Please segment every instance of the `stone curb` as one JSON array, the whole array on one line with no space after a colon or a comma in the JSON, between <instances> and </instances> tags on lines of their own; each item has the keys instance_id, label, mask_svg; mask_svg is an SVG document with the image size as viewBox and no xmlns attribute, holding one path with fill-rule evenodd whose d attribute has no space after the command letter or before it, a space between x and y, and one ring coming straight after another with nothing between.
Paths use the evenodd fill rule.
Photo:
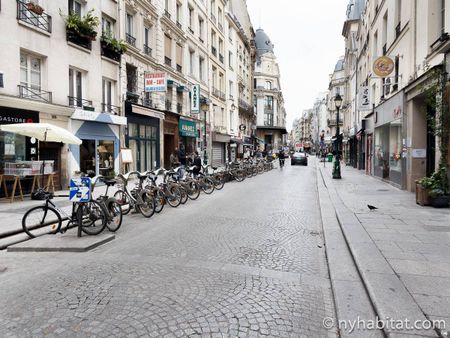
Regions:
<instances>
[{"instance_id":1,"label":"stone curb","mask_svg":"<svg viewBox=\"0 0 450 338\"><path fill-rule=\"evenodd\" d=\"M344 204L334 186L332 181L320 166L318 168L319 172L322 177L317 179L323 179L328 191L331 202L344 237L371 301L377 314L380 319L389 319L401 321L409 320L411 323L417 320L425 322L427 319L420 308L373 241L355 215ZM435 330L397 330L385 327L383 330L387 337L411 336L432 337L439 337Z\"/></svg>"},{"instance_id":2,"label":"stone curb","mask_svg":"<svg viewBox=\"0 0 450 338\"><path fill-rule=\"evenodd\" d=\"M342 322L351 323L359 319L367 322L372 321L377 317L370 299L356 267L336 217L334 208L327 189L317 168L316 175L320 210L322 221L329 274L333 293L336 312L337 322ZM356 329L352 331L341 326L339 332L339 337L360 337L364 338L377 337L385 337L382 330Z\"/></svg>"}]
</instances>

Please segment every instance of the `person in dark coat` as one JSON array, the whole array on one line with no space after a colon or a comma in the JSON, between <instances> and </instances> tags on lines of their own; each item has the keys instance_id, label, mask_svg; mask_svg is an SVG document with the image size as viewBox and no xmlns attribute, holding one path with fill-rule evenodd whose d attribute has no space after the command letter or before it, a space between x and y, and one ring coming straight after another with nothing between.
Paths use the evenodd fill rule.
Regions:
<instances>
[{"instance_id":1,"label":"person in dark coat","mask_svg":"<svg viewBox=\"0 0 450 338\"><path fill-rule=\"evenodd\" d=\"M181 165L186 166L186 154L185 150L183 146L181 146L179 151L178 154L178 161L179 161Z\"/></svg>"},{"instance_id":2,"label":"person in dark coat","mask_svg":"<svg viewBox=\"0 0 450 338\"><path fill-rule=\"evenodd\" d=\"M195 167L193 171L193 173L196 177L200 172L202 167L202 165L201 159L198 152L196 151L195 150L194 161L193 159L193 164Z\"/></svg>"}]
</instances>

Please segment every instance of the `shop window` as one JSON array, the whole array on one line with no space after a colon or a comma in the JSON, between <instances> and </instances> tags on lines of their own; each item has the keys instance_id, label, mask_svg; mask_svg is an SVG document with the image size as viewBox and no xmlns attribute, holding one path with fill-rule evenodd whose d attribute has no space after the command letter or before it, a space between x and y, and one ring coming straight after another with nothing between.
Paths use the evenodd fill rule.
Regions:
<instances>
[{"instance_id":1,"label":"shop window","mask_svg":"<svg viewBox=\"0 0 450 338\"><path fill-rule=\"evenodd\" d=\"M390 123L389 130L389 164L390 170L401 172L401 153L402 149L401 138L401 120L397 120Z\"/></svg>"},{"instance_id":2,"label":"shop window","mask_svg":"<svg viewBox=\"0 0 450 338\"><path fill-rule=\"evenodd\" d=\"M114 163L114 141L109 141L99 140L98 143L97 149L99 160L99 174L108 177L114 177L116 173Z\"/></svg>"}]
</instances>

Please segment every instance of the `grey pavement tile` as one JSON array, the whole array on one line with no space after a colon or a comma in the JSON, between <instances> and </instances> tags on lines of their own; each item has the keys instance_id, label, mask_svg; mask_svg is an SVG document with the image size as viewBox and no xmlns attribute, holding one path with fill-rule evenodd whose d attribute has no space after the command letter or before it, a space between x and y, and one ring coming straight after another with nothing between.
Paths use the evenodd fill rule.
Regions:
<instances>
[{"instance_id":1,"label":"grey pavement tile","mask_svg":"<svg viewBox=\"0 0 450 338\"><path fill-rule=\"evenodd\" d=\"M353 259L350 254L347 248L340 250L327 250L327 255L330 273L330 275L333 280L352 281L359 281L360 279L359 273L354 265Z\"/></svg>"},{"instance_id":2,"label":"grey pavement tile","mask_svg":"<svg viewBox=\"0 0 450 338\"><path fill-rule=\"evenodd\" d=\"M450 247L450 233L437 232L433 232L429 231L427 234L419 233L414 234L415 237L419 239L422 243L434 243L438 244L449 245Z\"/></svg>"},{"instance_id":3,"label":"grey pavement tile","mask_svg":"<svg viewBox=\"0 0 450 338\"><path fill-rule=\"evenodd\" d=\"M450 297L442 297L438 296L430 295L415 294L414 296L420 306L426 315L429 316L450 317Z\"/></svg>"},{"instance_id":4,"label":"grey pavement tile","mask_svg":"<svg viewBox=\"0 0 450 338\"><path fill-rule=\"evenodd\" d=\"M395 271L399 274L409 274L426 276L443 277L448 277L450 282L450 263L442 263L426 261L389 259L389 262Z\"/></svg>"},{"instance_id":5,"label":"grey pavement tile","mask_svg":"<svg viewBox=\"0 0 450 338\"><path fill-rule=\"evenodd\" d=\"M386 250L382 250L382 252L383 256L388 259L406 260L423 261L427 261L426 257L422 254L416 252L410 251L403 251L399 249L398 250L392 249L388 249Z\"/></svg>"},{"instance_id":6,"label":"grey pavement tile","mask_svg":"<svg viewBox=\"0 0 450 338\"><path fill-rule=\"evenodd\" d=\"M415 275L401 274L400 277L402 281L410 292L414 294L434 295L437 296L450 297L450 278L439 277L425 276Z\"/></svg>"},{"instance_id":7,"label":"grey pavement tile","mask_svg":"<svg viewBox=\"0 0 450 338\"><path fill-rule=\"evenodd\" d=\"M390 233L374 232L370 232L370 235L373 240L378 241L383 241L398 242L396 243L402 242L406 242L421 243L421 241L416 237L410 234L404 233Z\"/></svg>"},{"instance_id":8,"label":"grey pavement tile","mask_svg":"<svg viewBox=\"0 0 450 338\"><path fill-rule=\"evenodd\" d=\"M450 246L441 244L420 243L404 242L398 242L400 243L396 243L400 246L400 248L406 251L415 251L423 254L446 255L450 255Z\"/></svg>"},{"instance_id":9,"label":"grey pavement tile","mask_svg":"<svg viewBox=\"0 0 450 338\"><path fill-rule=\"evenodd\" d=\"M447 263L449 262L449 258L448 255L442 255L426 254L426 253L422 255L428 260L432 262L438 262Z\"/></svg>"},{"instance_id":10,"label":"grey pavement tile","mask_svg":"<svg viewBox=\"0 0 450 338\"><path fill-rule=\"evenodd\" d=\"M387 240L383 241L379 240L375 240L374 242L378 248L379 249L383 252L384 251L388 251L397 250L402 251L396 242L391 241Z\"/></svg>"},{"instance_id":11,"label":"grey pavement tile","mask_svg":"<svg viewBox=\"0 0 450 338\"><path fill-rule=\"evenodd\" d=\"M352 254L360 271L367 271L388 274L392 274L394 273L384 257L377 247L375 243L354 243L350 246Z\"/></svg>"}]
</instances>

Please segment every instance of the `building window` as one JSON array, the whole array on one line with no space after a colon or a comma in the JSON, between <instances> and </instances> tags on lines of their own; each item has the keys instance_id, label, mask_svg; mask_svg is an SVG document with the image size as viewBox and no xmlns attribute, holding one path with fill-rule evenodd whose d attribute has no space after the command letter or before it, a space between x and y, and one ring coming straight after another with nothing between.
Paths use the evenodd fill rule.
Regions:
<instances>
[{"instance_id":1,"label":"building window","mask_svg":"<svg viewBox=\"0 0 450 338\"><path fill-rule=\"evenodd\" d=\"M234 85L233 81L229 81L229 95L230 99L233 99L234 89Z\"/></svg>"},{"instance_id":2,"label":"building window","mask_svg":"<svg viewBox=\"0 0 450 338\"><path fill-rule=\"evenodd\" d=\"M137 85L137 68L134 66L126 63L127 88L127 92L132 93L137 93L138 90Z\"/></svg>"},{"instance_id":3,"label":"building window","mask_svg":"<svg viewBox=\"0 0 450 338\"><path fill-rule=\"evenodd\" d=\"M169 66L173 65L172 64L172 40L169 36L165 35L165 64Z\"/></svg>"},{"instance_id":4,"label":"building window","mask_svg":"<svg viewBox=\"0 0 450 338\"><path fill-rule=\"evenodd\" d=\"M265 110L269 110L273 112L273 96L265 96Z\"/></svg>"},{"instance_id":5,"label":"building window","mask_svg":"<svg viewBox=\"0 0 450 338\"><path fill-rule=\"evenodd\" d=\"M266 88L267 90L271 90L272 88L272 82L268 81L266 81Z\"/></svg>"},{"instance_id":6,"label":"building window","mask_svg":"<svg viewBox=\"0 0 450 338\"><path fill-rule=\"evenodd\" d=\"M233 40L233 30L231 25L228 26L229 37L229 41L232 42Z\"/></svg>"},{"instance_id":7,"label":"building window","mask_svg":"<svg viewBox=\"0 0 450 338\"><path fill-rule=\"evenodd\" d=\"M189 74L192 76L194 76L194 60L195 54L193 50L189 50Z\"/></svg>"},{"instance_id":8,"label":"building window","mask_svg":"<svg viewBox=\"0 0 450 338\"><path fill-rule=\"evenodd\" d=\"M107 36L113 36L113 25L114 25L113 21L109 18L105 16L102 16L102 35Z\"/></svg>"},{"instance_id":9,"label":"building window","mask_svg":"<svg viewBox=\"0 0 450 338\"><path fill-rule=\"evenodd\" d=\"M229 52L228 58L229 62L229 66L232 71L233 69L233 54L230 50Z\"/></svg>"},{"instance_id":10,"label":"building window","mask_svg":"<svg viewBox=\"0 0 450 338\"><path fill-rule=\"evenodd\" d=\"M82 15L82 7L83 9L82 1L76 0L69 0L69 4L68 6L69 10L69 14L76 14L80 16Z\"/></svg>"},{"instance_id":11,"label":"building window","mask_svg":"<svg viewBox=\"0 0 450 338\"><path fill-rule=\"evenodd\" d=\"M200 16L199 18L199 38L203 40L204 38L204 21Z\"/></svg>"},{"instance_id":12,"label":"building window","mask_svg":"<svg viewBox=\"0 0 450 338\"><path fill-rule=\"evenodd\" d=\"M182 63L183 65L182 58L182 46L177 44L176 47L176 68L178 72L182 72Z\"/></svg>"},{"instance_id":13,"label":"building window","mask_svg":"<svg viewBox=\"0 0 450 338\"><path fill-rule=\"evenodd\" d=\"M445 6L446 0L441 0L440 9L440 34L443 35L445 34Z\"/></svg>"},{"instance_id":14,"label":"building window","mask_svg":"<svg viewBox=\"0 0 450 338\"><path fill-rule=\"evenodd\" d=\"M169 7L169 0L165 0L165 11L168 12L169 12L170 8Z\"/></svg>"},{"instance_id":15,"label":"building window","mask_svg":"<svg viewBox=\"0 0 450 338\"><path fill-rule=\"evenodd\" d=\"M71 68L69 68L69 105L73 106L82 107L83 105L83 84L82 86L83 79L83 75L81 71Z\"/></svg>"},{"instance_id":16,"label":"building window","mask_svg":"<svg viewBox=\"0 0 450 338\"><path fill-rule=\"evenodd\" d=\"M176 21L178 24L181 23L181 15L182 17L181 8L182 8L180 3L177 2L176 7Z\"/></svg>"},{"instance_id":17,"label":"building window","mask_svg":"<svg viewBox=\"0 0 450 338\"><path fill-rule=\"evenodd\" d=\"M20 53L20 84L25 87L41 91L41 70L42 60L38 57L23 53Z\"/></svg>"},{"instance_id":18,"label":"building window","mask_svg":"<svg viewBox=\"0 0 450 338\"><path fill-rule=\"evenodd\" d=\"M133 36L133 15L132 15L128 13L126 15L126 34L130 34L128 35Z\"/></svg>"},{"instance_id":19,"label":"building window","mask_svg":"<svg viewBox=\"0 0 450 338\"><path fill-rule=\"evenodd\" d=\"M192 31L193 28L194 22L194 9L191 7L187 8L189 9L189 27Z\"/></svg>"},{"instance_id":20,"label":"building window","mask_svg":"<svg viewBox=\"0 0 450 338\"><path fill-rule=\"evenodd\" d=\"M200 80L205 81L205 74L204 70L205 64L205 59L203 57L199 57L199 76Z\"/></svg>"},{"instance_id":21,"label":"building window","mask_svg":"<svg viewBox=\"0 0 450 338\"><path fill-rule=\"evenodd\" d=\"M113 81L112 81L108 79L103 79L102 82L102 111L107 112L113 112L117 115L118 111L114 111L113 103L113 95L114 85Z\"/></svg>"}]
</instances>

